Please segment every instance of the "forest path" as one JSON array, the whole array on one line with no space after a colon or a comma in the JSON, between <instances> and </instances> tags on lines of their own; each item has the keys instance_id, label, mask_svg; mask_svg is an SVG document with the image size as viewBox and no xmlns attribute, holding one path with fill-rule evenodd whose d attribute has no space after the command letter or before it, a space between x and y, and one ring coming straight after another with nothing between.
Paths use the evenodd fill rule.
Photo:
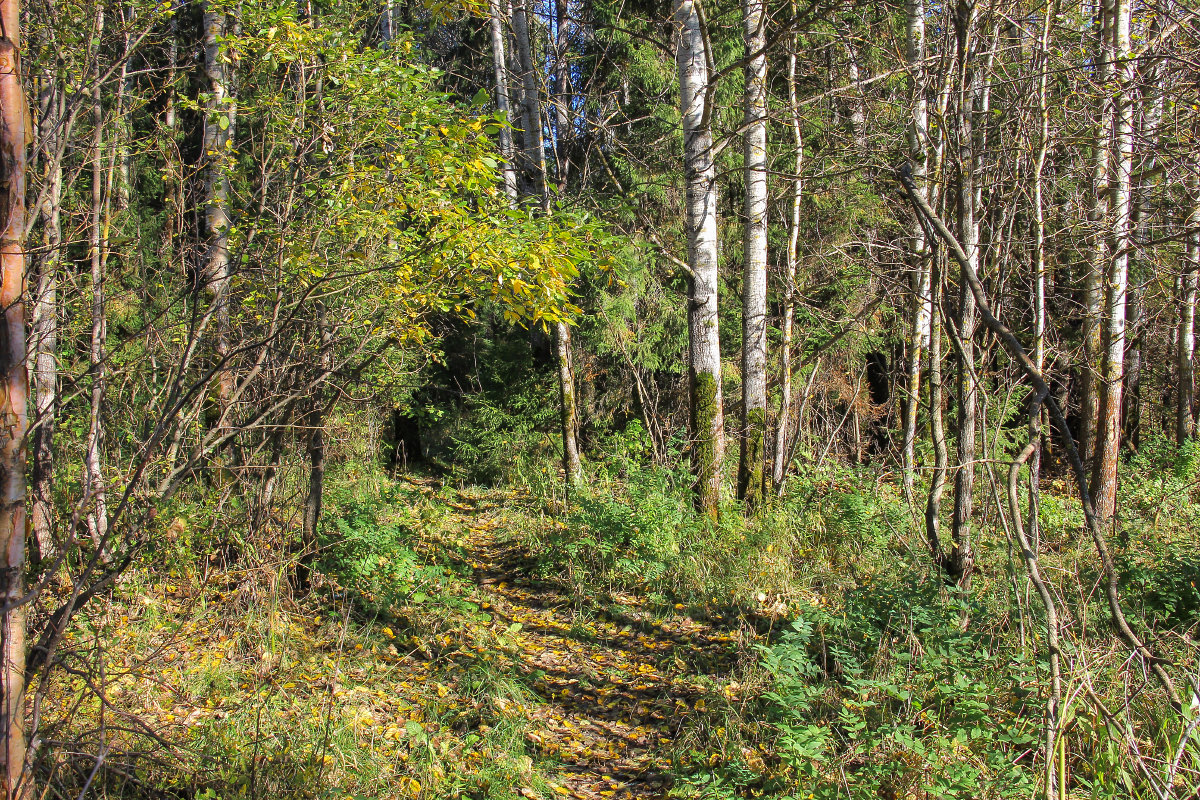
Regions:
<instances>
[{"instance_id":1,"label":"forest path","mask_svg":"<svg viewBox=\"0 0 1200 800\"><path fill-rule=\"evenodd\" d=\"M508 627L516 669L537 698L520 709L529 722L527 737L535 750L548 762L558 762L557 775L550 764L543 764L558 795L580 798L654 798L666 796L672 754L677 755L691 715L705 709L714 692L737 691L727 676L738 654L738 633L691 618L678 606L673 610L650 609L645 597L613 592L602 598L581 598L558 581L535 576L536 563L510 536L483 497L448 503L451 521L467 533L458 552L472 570L485 608Z\"/></svg>"}]
</instances>

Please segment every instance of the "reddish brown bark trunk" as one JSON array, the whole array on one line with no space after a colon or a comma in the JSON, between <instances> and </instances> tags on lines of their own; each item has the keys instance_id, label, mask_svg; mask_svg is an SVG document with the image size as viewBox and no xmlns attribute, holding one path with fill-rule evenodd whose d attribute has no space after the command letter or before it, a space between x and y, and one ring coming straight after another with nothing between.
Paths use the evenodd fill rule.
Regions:
<instances>
[{"instance_id":1,"label":"reddish brown bark trunk","mask_svg":"<svg viewBox=\"0 0 1200 800\"><path fill-rule=\"evenodd\" d=\"M25 275L24 241L26 226L25 189L29 116L20 78L19 3L15 0L0 0L0 137L0 307L4 315L0 345L0 378L5 386L0 402L0 545L0 593L4 607L0 617L0 654L4 658L0 673L0 771L5 799L28 797L30 785L25 772L26 751L24 698L25 684L25 610L22 600L26 526L26 486L25 471L29 381L26 366L26 325L23 298Z\"/></svg>"}]
</instances>

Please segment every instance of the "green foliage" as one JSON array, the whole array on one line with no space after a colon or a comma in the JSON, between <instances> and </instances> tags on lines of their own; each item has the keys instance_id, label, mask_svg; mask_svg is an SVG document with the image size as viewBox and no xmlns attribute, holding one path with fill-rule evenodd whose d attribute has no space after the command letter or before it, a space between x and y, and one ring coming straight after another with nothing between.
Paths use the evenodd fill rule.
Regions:
<instances>
[{"instance_id":1,"label":"green foliage","mask_svg":"<svg viewBox=\"0 0 1200 800\"><path fill-rule=\"evenodd\" d=\"M1031 775L1018 763L1036 742L1037 706L1016 697L1013 687L1033 678L1036 668L978 633L962 631L959 624L962 602L943 600L935 583L917 574L902 580L868 584L846 595L840 609L816 604L802 611L776 643L759 648L772 684L764 698L775 735L774 747L784 765L790 790L804 798L904 796L919 789L937 798L1029 796L1033 789Z\"/></svg>"},{"instance_id":2,"label":"green foliage","mask_svg":"<svg viewBox=\"0 0 1200 800\"><path fill-rule=\"evenodd\" d=\"M626 586L654 584L670 571L680 552L681 541L696 524L688 496L678 490L681 475L648 464L646 457L649 447L644 428L633 420L622 433L612 435L601 447L612 456L601 463L599 489L586 489L580 492L561 526L555 526L547 545L553 558L565 560L581 573ZM610 491L618 485L622 488L619 493Z\"/></svg>"},{"instance_id":3,"label":"green foliage","mask_svg":"<svg viewBox=\"0 0 1200 800\"><path fill-rule=\"evenodd\" d=\"M398 605L425 602L442 584L442 572L440 568L424 564L412 547L414 532L404 521L380 517L385 505L351 502L340 504L327 521L321 543L322 570L344 586L351 587L365 598L371 606L384 610Z\"/></svg>"}]
</instances>

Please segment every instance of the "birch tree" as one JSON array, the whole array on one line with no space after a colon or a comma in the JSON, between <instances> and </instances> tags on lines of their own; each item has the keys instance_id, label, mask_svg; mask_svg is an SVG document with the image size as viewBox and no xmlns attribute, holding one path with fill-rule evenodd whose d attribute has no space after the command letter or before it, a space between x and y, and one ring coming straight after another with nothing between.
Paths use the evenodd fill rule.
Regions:
<instances>
[{"instance_id":1,"label":"birch tree","mask_svg":"<svg viewBox=\"0 0 1200 800\"><path fill-rule=\"evenodd\" d=\"M219 403L218 418L225 424L227 407L233 388L233 372L228 362L230 347L229 286L231 278L229 184L228 168L236 125L237 103L230 90L228 52L224 40L229 31L229 19L219 0L207 0L203 13L204 65L208 94L202 133L202 145L205 161L204 181L206 249L201 277L203 288L210 298L216 328L217 390Z\"/></svg>"},{"instance_id":2,"label":"birch tree","mask_svg":"<svg viewBox=\"0 0 1200 800\"><path fill-rule=\"evenodd\" d=\"M1121 416L1126 340L1126 311L1132 202L1132 191L1134 84L1134 63L1131 57L1131 0L1113 0L1110 30L1116 85L1113 118L1113 160L1110 178L1111 232L1109 238L1103 339L1104 353L1100 390L1100 407L1092 488L1097 512L1101 520L1110 519L1116 510L1117 467L1121 443Z\"/></svg>"},{"instance_id":3,"label":"birch tree","mask_svg":"<svg viewBox=\"0 0 1200 800\"><path fill-rule=\"evenodd\" d=\"M0 180L0 307L3 311L4 336L0 341L0 374L4 383L0 411L5 423L0 426L0 580L3 607L0 611L0 723L0 774L5 798L21 800L32 795L32 781L26 770L25 696L26 682L26 602L24 585L26 521L26 439L29 427L28 412L29 379L26 364L27 331L23 296L25 279L26 193L27 148L31 141L30 116L22 84L21 61L20 8L18 0L0 0Z\"/></svg>"},{"instance_id":4,"label":"birch tree","mask_svg":"<svg viewBox=\"0 0 1200 800\"><path fill-rule=\"evenodd\" d=\"M796 280L803 186L804 144L796 79L798 36L794 34L788 53L787 79L788 101L788 114L794 149L793 175L791 181L791 197L790 216L788 221L784 281L784 305L781 325L782 339L780 346L780 401L773 451L773 479L777 492L782 493L787 468L792 416L792 390L793 382L792 353L795 317ZM793 1L791 9L794 16L796 8Z\"/></svg>"},{"instance_id":5,"label":"birch tree","mask_svg":"<svg viewBox=\"0 0 1200 800\"><path fill-rule=\"evenodd\" d=\"M713 520L718 513L725 450L723 404L717 299L718 285L718 232L717 215L718 193L708 92L711 58L701 22L702 10L698 0L674 0L673 14L679 33L676 55L682 117L686 195L685 225L688 244L689 287L688 308L690 387L690 428L693 472L695 476L698 508Z\"/></svg>"},{"instance_id":6,"label":"birch tree","mask_svg":"<svg viewBox=\"0 0 1200 800\"><path fill-rule=\"evenodd\" d=\"M511 123L512 119L511 111L503 13L500 0L489 0L489 31L492 54L496 97L495 101L497 110ZM515 204L518 199L517 174L514 160L515 156L511 129L507 124L501 127L498 135L500 152L504 159L502 170L505 191L511 203Z\"/></svg>"},{"instance_id":7,"label":"birch tree","mask_svg":"<svg viewBox=\"0 0 1200 800\"><path fill-rule=\"evenodd\" d=\"M31 324L33 339L31 353L34 363L32 378L36 406L35 423L31 431L30 507L31 526L40 559L47 559L55 553L53 496L54 440L58 401L58 280L62 254L62 227L61 220L63 175L62 162L65 146L66 97L54 75L47 68L42 75L42 91L39 100L39 121L44 182L38 209L42 233L42 255L37 265L32 299Z\"/></svg>"},{"instance_id":8,"label":"birch tree","mask_svg":"<svg viewBox=\"0 0 1200 800\"><path fill-rule=\"evenodd\" d=\"M909 248L912 265L912 303L910 312L911 328L908 339L906 382L906 402L904 410L902 438L902 488L907 498L912 501L915 466L915 451L920 394L922 354L927 346L932 308L930 297L930 268L924 231L919 219L914 216L910 226ZM925 0L908 0L906 7L906 54L911 112L907 141L914 181L921 191L925 190L927 170L928 104L925 95Z\"/></svg>"},{"instance_id":9,"label":"birch tree","mask_svg":"<svg viewBox=\"0 0 1200 800\"><path fill-rule=\"evenodd\" d=\"M1082 458L1085 464L1091 464L1095 448L1099 410L1099 369L1101 360L1102 330L1103 282L1108 255L1105 227L1108 217L1108 181L1112 111L1112 102L1106 87L1109 80L1111 61L1108 32L1112 0L1098 0L1096 11L1093 54L1095 82L1099 88L1098 113L1093 140L1091 190L1091 199L1088 217L1091 240L1089 258L1085 266L1083 324L1083 362L1080 373L1081 385L1079 412L1080 423L1078 436Z\"/></svg>"},{"instance_id":10,"label":"birch tree","mask_svg":"<svg viewBox=\"0 0 1200 800\"><path fill-rule=\"evenodd\" d=\"M746 57L744 106L745 214L744 248L742 384L743 388L742 437L737 494L752 508L760 504L766 492L765 479L766 409L767 397L766 374L767 353L766 330L767 293L768 200L767 171L767 97L766 18L764 0L744 0L743 15Z\"/></svg>"}]
</instances>

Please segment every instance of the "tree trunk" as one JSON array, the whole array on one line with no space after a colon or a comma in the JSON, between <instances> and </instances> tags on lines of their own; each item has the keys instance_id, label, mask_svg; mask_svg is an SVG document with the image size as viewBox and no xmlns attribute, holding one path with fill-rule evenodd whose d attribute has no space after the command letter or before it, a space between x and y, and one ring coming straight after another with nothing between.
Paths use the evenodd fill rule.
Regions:
<instances>
[{"instance_id":1,"label":"tree trunk","mask_svg":"<svg viewBox=\"0 0 1200 800\"><path fill-rule=\"evenodd\" d=\"M1079 442L1080 455L1085 464L1091 464L1096 444L1099 409L1099 374L1102 342L1103 278L1107 271L1108 253L1105 227L1108 216L1108 180L1112 110L1112 104L1107 85L1111 69L1111 56L1107 34L1113 0L1099 0L1097 6L1097 30L1094 60L1097 85L1101 87L1099 101L1100 106L1093 148L1092 200L1089 212L1091 251L1084 278L1083 356L1081 379Z\"/></svg>"},{"instance_id":2,"label":"tree trunk","mask_svg":"<svg viewBox=\"0 0 1200 800\"><path fill-rule=\"evenodd\" d=\"M974 561L971 525L972 521L976 449L976 409L978 397L974 342L977 320L976 302L965 277L961 275L957 327L961 350L957 371L958 397L957 430L957 468L954 478L954 506L951 529L953 546L945 565L948 575L964 590L970 590ZM975 5L964 1L959 4L955 20L962 80L958 97L957 129L960 177L957 197L959 237L973 270L977 271L979 262L979 224L976 201L976 175L975 116L983 77L974 62L974 42L977 34Z\"/></svg>"},{"instance_id":3,"label":"tree trunk","mask_svg":"<svg viewBox=\"0 0 1200 800\"><path fill-rule=\"evenodd\" d=\"M118 211L128 210L133 188L133 167L130 146L133 134L131 121L124 112L126 100L129 96L132 82L130 74L130 62L132 55L132 35L131 20L126 18L133 15L133 10L123 3L118 12L118 18L124 31L124 45L118 77L114 135L115 165L117 171L113 204Z\"/></svg>"},{"instance_id":4,"label":"tree trunk","mask_svg":"<svg viewBox=\"0 0 1200 800\"><path fill-rule=\"evenodd\" d=\"M496 87L496 109L511 123L510 99L502 9L499 0L489 0L489 22ZM517 176L511 128L502 125L499 132L499 148L504 159L503 176L505 190L510 202L515 204L518 199Z\"/></svg>"},{"instance_id":5,"label":"tree trunk","mask_svg":"<svg viewBox=\"0 0 1200 800\"><path fill-rule=\"evenodd\" d=\"M101 459L103 432L102 416L104 401L106 369L105 361L106 329L104 288L105 278L105 243L103 215L104 198L103 139L104 124L99 64L93 74L92 120L94 128L91 157L91 199L89 229L89 251L91 271L91 336L89 356L89 374L91 381L89 430L86 440L84 456L85 478L84 493L88 507L86 521L89 533L97 553L104 559L107 540L108 524L104 480ZM103 4L96 5L96 30L101 33L104 25Z\"/></svg>"},{"instance_id":6,"label":"tree trunk","mask_svg":"<svg viewBox=\"0 0 1200 800\"><path fill-rule=\"evenodd\" d=\"M785 294L782 324L782 338L780 354L780 403L774 442L773 481L778 493L782 493L788 465L788 449L792 396L792 349L794 333L795 303L795 284L797 267L803 183L802 174L804 161L803 138L796 80L798 37L794 35L788 58L787 82L790 120L795 151L794 172L791 190L791 212L788 229L784 287ZM793 1L791 13L795 14L795 5ZM802 424L798 418L796 424Z\"/></svg>"},{"instance_id":7,"label":"tree trunk","mask_svg":"<svg viewBox=\"0 0 1200 800\"><path fill-rule=\"evenodd\" d=\"M61 214L62 184L62 157L59 151L62 133L59 129L65 116L64 97L51 73L43 73L43 93L40 99L42 140L46 157L46 183L39 212L43 234L44 253L37 267L36 285L31 320L34 340L31 354L34 364L32 375L36 400L35 422L31 431L32 447L30 470L31 526L39 559L49 559L55 552L53 489L54 452L53 447L58 401L57 338L57 293L62 243Z\"/></svg>"},{"instance_id":8,"label":"tree trunk","mask_svg":"<svg viewBox=\"0 0 1200 800\"><path fill-rule=\"evenodd\" d=\"M1048 86L1050 33L1053 16L1053 5L1047 4L1044 14L1035 66L1036 74L1036 94L1038 105L1038 129L1034 160L1033 191L1034 245L1033 305L1034 313L1033 364L1039 374L1043 374L1045 362L1046 298L1046 239L1044 181L1044 168L1049 149L1049 121ZM1042 459L1041 410L1038 406L1038 419L1030 421L1032 450L1029 456L1028 510L1028 535L1036 547L1040 537L1039 503L1040 495L1040 474ZM1056 787L1047 791L1052 795L1056 793Z\"/></svg>"},{"instance_id":9,"label":"tree trunk","mask_svg":"<svg viewBox=\"0 0 1200 800\"><path fill-rule=\"evenodd\" d=\"M1190 205L1189 213L1184 222L1185 232L1185 248L1184 267L1179 300L1179 328L1176 344L1176 354L1178 377L1178 389L1176 399L1176 441L1181 445L1195 435L1194 414L1194 397L1195 385L1194 368L1195 320L1198 285L1200 281L1200 179L1193 175L1188 185Z\"/></svg>"},{"instance_id":10,"label":"tree trunk","mask_svg":"<svg viewBox=\"0 0 1200 800\"><path fill-rule=\"evenodd\" d=\"M393 0L384 0L380 15L380 36L382 44L386 47L394 38L397 33L394 16L395 12Z\"/></svg>"},{"instance_id":11,"label":"tree trunk","mask_svg":"<svg viewBox=\"0 0 1200 800\"><path fill-rule=\"evenodd\" d=\"M0 757L5 799L22 800L32 795L32 780L26 769L25 704L26 614L24 585L26 520L26 447L27 443L29 378L26 363L27 330L24 305L26 212L25 206L27 149L32 133L28 128L29 115L23 90L20 63L20 12L18 0L0 0L0 20L5 35L0 38L0 226L0 306L4 315L4 336L0 338L0 371L5 385L0 401L0 482L3 507L0 513L0 594L4 600L0 618L0 647L3 663L0 667L0 736L4 736Z\"/></svg>"},{"instance_id":12,"label":"tree trunk","mask_svg":"<svg viewBox=\"0 0 1200 800\"><path fill-rule=\"evenodd\" d=\"M205 70L210 95L204 119L202 145L205 161L205 226L208 239L203 276L204 288L215 307L216 338L215 355L220 365L217 372L219 407L218 419L227 420L226 410L233 388L232 369L228 363L230 340L230 321L228 299L230 272L229 231L230 227L228 162L231 157L236 118L236 103L229 90L230 81L226 70L225 47L221 41L228 33L228 19L224 13L211 10L209 5L203 15L205 54Z\"/></svg>"},{"instance_id":13,"label":"tree trunk","mask_svg":"<svg viewBox=\"0 0 1200 800\"><path fill-rule=\"evenodd\" d=\"M1110 28L1115 71L1118 84L1114 112L1113 142L1114 148L1110 192L1112 223L1109 245L1110 258L1106 284L1104 358L1101 375L1100 410L1092 487L1097 513L1103 523L1115 514L1118 458L1121 444L1121 415L1126 335L1126 311L1131 210L1131 186L1133 147L1133 63L1130 57L1131 8L1129 0L1115 0Z\"/></svg>"},{"instance_id":14,"label":"tree trunk","mask_svg":"<svg viewBox=\"0 0 1200 800\"><path fill-rule=\"evenodd\" d=\"M943 564L946 556L941 537L941 510L945 487L948 462L948 451L944 426L943 405L944 399L942 365L942 278L937 255L935 253L931 263L931 298L933 311L930 324L929 369L929 406L930 432L934 455L934 461L925 510L926 534L932 557L939 566Z\"/></svg>"},{"instance_id":15,"label":"tree trunk","mask_svg":"<svg viewBox=\"0 0 1200 800\"><path fill-rule=\"evenodd\" d=\"M745 116L744 155L745 163L743 323L742 381L743 385L742 436L738 481L738 495L752 509L760 505L766 493L765 470L767 384L766 378L767 346L766 336L768 231L767 134L767 77L765 17L765 0L745 0L743 5L745 47L748 59L745 69Z\"/></svg>"},{"instance_id":16,"label":"tree trunk","mask_svg":"<svg viewBox=\"0 0 1200 800\"><path fill-rule=\"evenodd\" d=\"M560 421L563 445L563 460L565 480L568 488L576 488L582 480L583 475L580 452L578 445L578 413L575 393L570 326L563 321L555 324L555 339L556 357L559 373L560 401Z\"/></svg>"},{"instance_id":17,"label":"tree trunk","mask_svg":"<svg viewBox=\"0 0 1200 800\"><path fill-rule=\"evenodd\" d=\"M541 104L533 58L527 14L527 0L518 0L513 9L513 26L521 72L524 101L524 119L525 173L529 193L538 199L541 212L549 215L551 207L546 182L546 163L541 121ZM555 341L560 393L560 426L563 439L564 477L568 490L575 488L582 476L578 435L579 424L571 356L570 329L568 323L560 322L555 324Z\"/></svg>"},{"instance_id":18,"label":"tree trunk","mask_svg":"<svg viewBox=\"0 0 1200 800\"><path fill-rule=\"evenodd\" d=\"M541 108L536 69L533 58L527 11L528 0L517 0L512 7L512 21L522 87L523 160L521 174L524 181L523 195L535 198L544 212L549 212L549 197L546 191L546 167L541 115Z\"/></svg>"},{"instance_id":19,"label":"tree trunk","mask_svg":"<svg viewBox=\"0 0 1200 800\"><path fill-rule=\"evenodd\" d=\"M560 192L566 188L571 166L569 149L573 131L571 119L570 66L568 57L570 44L569 31L568 4L567 0L556 0L555 5L556 14L555 67L554 77L555 91L554 105L555 111L555 138L556 174Z\"/></svg>"},{"instance_id":20,"label":"tree trunk","mask_svg":"<svg viewBox=\"0 0 1200 800\"><path fill-rule=\"evenodd\" d=\"M923 352L927 344L932 308L930 298L930 265L924 231L919 219L914 216L910 229L909 248L913 270L912 279L913 293L910 313L911 327L908 342L902 452L902 487L906 498L912 503L915 470L915 447L920 398L921 365ZM910 80L909 86L912 118L908 133L908 147L915 182L921 190L925 189L927 172L926 138L928 129L928 106L925 98L924 67L925 51L925 0L907 0L906 51Z\"/></svg>"},{"instance_id":21,"label":"tree trunk","mask_svg":"<svg viewBox=\"0 0 1200 800\"><path fill-rule=\"evenodd\" d=\"M717 299L718 285L718 261L717 188L710 114L707 101L709 60L698 7L693 0L674 0L673 14L680 31L676 58L679 79L684 140L684 168L686 184L686 227L690 270L688 306L690 373L690 416L693 470L696 479L698 509L715 521L718 514L725 446Z\"/></svg>"}]
</instances>

